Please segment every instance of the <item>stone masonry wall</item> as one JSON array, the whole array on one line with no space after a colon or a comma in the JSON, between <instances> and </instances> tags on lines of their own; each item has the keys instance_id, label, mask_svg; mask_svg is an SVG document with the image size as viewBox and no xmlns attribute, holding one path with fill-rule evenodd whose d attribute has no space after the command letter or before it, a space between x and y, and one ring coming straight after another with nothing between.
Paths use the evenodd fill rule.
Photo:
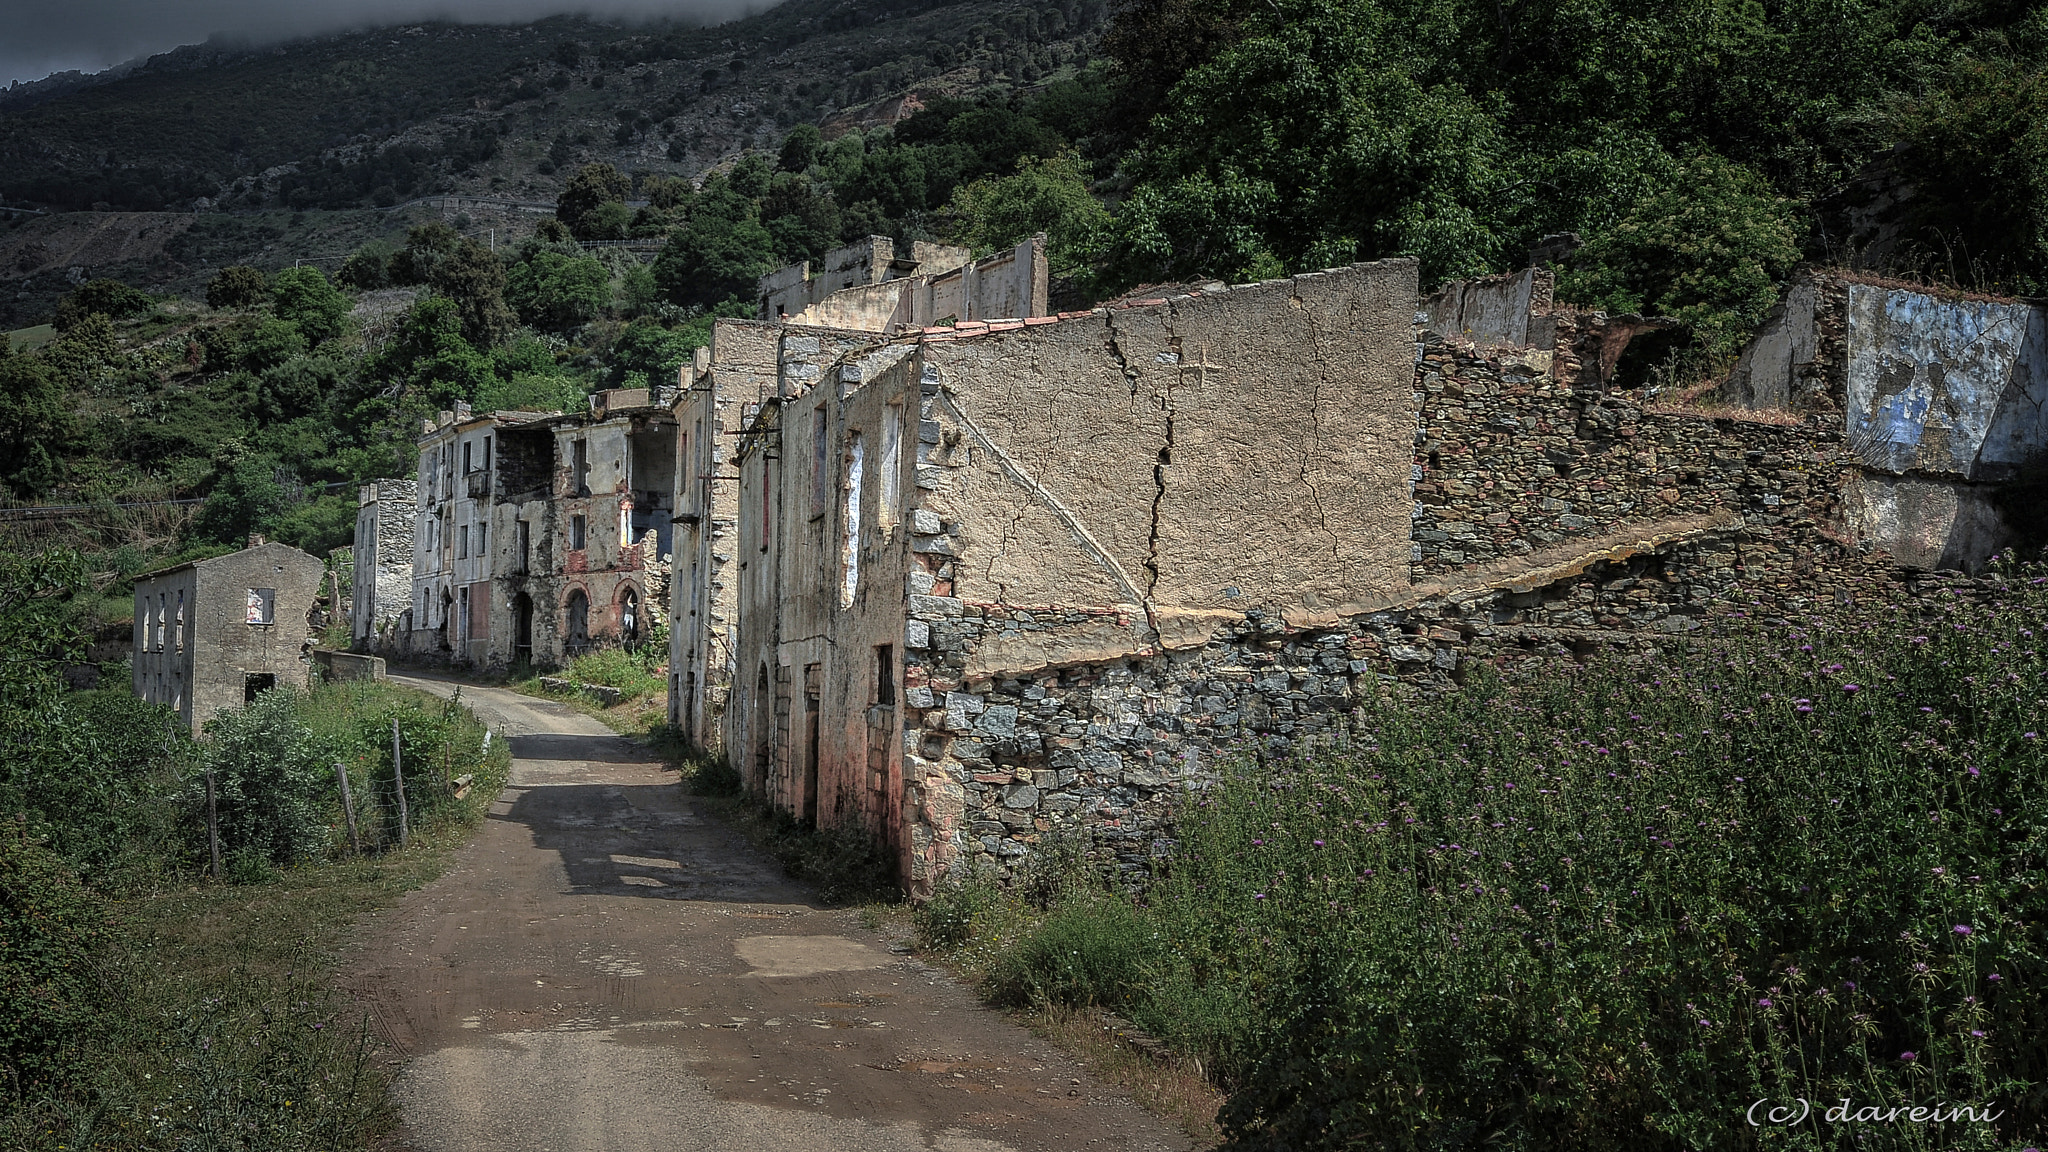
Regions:
<instances>
[{"instance_id":1,"label":"stone masonry wall","mask_svg":"<svg viewBox=\"0 0 2048 1152\"><path fill-rule=\"evenodd\" d=\"M1557 352L1485 351L1425 334L1418 345L1414 531L1409 594L1363 614L1303 622L1256 610L1218 628L1204 645L999 679L970 677L970 656L977 645L1085 624L1104 609L1021 609L951 597L949 523L914 513L913 552L929 559L910 579L905 671L906 804L917 851L911 886L921 892L958 861L985 858L1007 873L1057 828L1084 824L1100 859L1136 879L1164 844L1174 803L1234 751L1337 732L1362 701L1383 693L1445 691L1479 662L1505 668L1568 660L1699 630L1715 615L1762 607L1775 614L1951 592L1966 580L1911 572L1852 545L1840 529L1842 491L1854 464L1837 419L1778 424L1660 409L1640 394L1606 389L1588 369L1605 337L1600 317L1560 315ZM927 383L920 462L947 429ZM942 487L944 467L921 462L919 487Z\"/></svg>"}]
</instances>

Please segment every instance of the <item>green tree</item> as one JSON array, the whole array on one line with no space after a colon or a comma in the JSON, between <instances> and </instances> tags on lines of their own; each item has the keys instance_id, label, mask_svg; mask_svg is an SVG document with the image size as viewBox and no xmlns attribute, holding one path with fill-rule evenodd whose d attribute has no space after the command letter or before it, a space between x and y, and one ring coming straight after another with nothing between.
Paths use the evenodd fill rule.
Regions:
<instances>
[{"instance_id":1,"label":"green tree","mask_svg":"<svg viewBox=\"0 0 2048 1152\"><path fill-rule=\"evenodd\" d=\"M556 218L578 239L602 239L593 229L601 223L597 213L606 204L617 203L624 210L623 202L631 188L630 180L609 163L586 164L572 177L557 200Z\"/></svg>"},{"instance_id":2,"label":"green tree","mask_svg":"<svg viewBox=\"0 0 2048 1152\"><path fill-rule=\"evenodd\" d=\"M243 546L250 534L262 530L287 507L289 502L278 461L269 455L244 453L230 447L219 464L220 474L192 523L191 532L196 539L234 547Z\"/></svg>"},{"instance_id":3,"label":"green tree","mask_svg":"<svg viewBox=\"0 0 2048 1152\"><path fill-rule=\"evenodd\" d=\"M62 476L62 457L74 438L73 407L56 373L40 358L23 354L0 356L0 480L16 498L32 498L48 492Z\"/></svg>"},{"instance_id":4,"label":"green tree","mask_svg":"<svg viewBox=\"0 0 2048 1152\"><path fill-rule=\"evenodd\" d=\"M506 273L504 265L489 249L472 240L465 239L436 263L428 281L436 292L452 300L460 311L463 338L478 348L492 347L504 339L514 326L514 317L505 302Z\"/></svg>"},{"instance_id":5,"label":"green tree","mask_svg":"<svg viewBox=\"0 0 2048 1152\"><path fill-rule=\"evenodd\" d=\"M390 282L390 263L397 251L390 243L379 240L366 243L347 258L337 273L336 281L358 291L370 291L387 287Z\"/></svg>"},{"instance_id":6,"label":"green tree","mask_svg":"<svg viewBox=\"0 0 2048 1152\"><path fill-rule=\"evenodd\" d=\"M985 178L956 190L947 210L956 219L953 235L982 253L1013 247L1036 233L1046 233L1049 264L1054 275L1070 275L1087 270L1099 258L1109 225L1109 214L1090 192L1079 154L1069 153L1040 161L1021 159L1016 174L1001 178Z\"/></svg>"},{"instance_id":7,"label":"green tree","mask_svg":"<svg viewBox=\"0 0 2048 1152\"><path fill-rule=\"evenodd\" d=\"M100 278L89 281L62 297L55 312L54 325L60 332L68 330L89 315L99 313L117 320L147 314L152 306L148 297L118 280Z\"/></svg>"},{"instance_id":8,"label":"green tree","mask_svg":"<svg viewBox=\"0 0 2048 1152\"><path fill-rule=\"evenodd\" d=\"M807 123L796 126L785 138L779 153L779 166L782 171L792 173L803 173L816 162L824 144L822 133L817 126Z\"/></svg>"},{"instance_id":9,"label":"green tree","mask_svg":"<svg viewBox=\"0 0 2048 1152\"><path fill-rule=\"evenodd\" d=\"M1743 166L1705 151L1686 159L1672 181L1644 197L1616 224L1592 237L1572 257L1574 269L1559 280L1558 296L1618 312L1639 312L1684 320L1710 356L1731 353L1777 300L1777 287L1799 258L1796 206L1773 194L1759 176Z\"/></svg>"},{"instance_id":10,"label":"green tree","mask_svg":"<svg viewBox=\"0 0 2048 1152\"><path fill-rule=\"evenodd\" d=\"M268 277L259 269L245 265L231 265L223 268L212 277L207 286L206 297L209 307L225 309L254 307L269 300L270 288Z\"/></svg>"},{"instance_id":11,"label":"green tree","mask_svg":"<svg viewBox=\"0 0 2048 1152\"><path fill-rule=\"evenodd\" d=\"M472 400L497 377L491 361L464 337L461 311L455 302L447 297L431 296L416 303L398 323L388 344L370 363L366 374L372 379L397 382L399 392L418 398L435 409L446 408L456 400Z\"/></svg>"},{"instance_id":12,"label":"green tree","mask_svg":"<svg viewBox=\"0 0 2048 1152\"><path fill-rule=\"evenodd\" d=\"M601 262L589 256L571 256L558 251L541 250L510 268L504 297L523 322L545 331L564 332L586 323L604 313L611 300L610 277Z\"/></svg>"},{"instance_id":13,"label":"green tree","mask_svg":"<svg viewBox=\"0 0 2048 1152\"><path fill-rule=\"evenodd\" d=\"M1891 165L1914 189L1903 205L1902 224L1913 250L1902 260L1945 279L1982 288L2034 294L2048 290L2048 73L2038 64L2003 54L1958 62L1925 96L1902 104L1894 114L1894 127L1903 145Z\"/></svg>"},{"instance_id":14,"label":"green tree","mask_svg":"<svg viewBox=\"0 0 2048 1152\"><path fill-rule=\"evenodd\" d=\"M777 259L786 262L818 258L837 244L843 222L841 213L829 190L817 186L801 175L779 172L772 178L769 189L760 206L762 222L772 238Z\"/></svg>"},{"instance_id":15,"label":"green tree","mask_svg":"<svg viewBox=\"0 0 2048 1152\"><path fill-rule=\"evenodd\" d=\"M256 411L264 421L282 423L323 409L329 397L338 394L348 374L348 367L340 361L325 356L309 357L301 356L279 363L262 371L258 379Z\"/></svg>"},{"instance_id":16,"label":"green tree","mask_svg":"<svg viewBox=\"0 0 2048 1152\"><path fill-rule=\"evenodd\" d=\"M272 280L273 307L275 315L296 325L309 343L316 345L340 336L345 332L352 305L347 296L334 287L319 269L310 266L281 270Z\"/></svg>"},{"instance_id":17,"label":"green tree","mask_svg":"<svg viewBox=\"0 0 2048 1152\"><path fill-rule=\"evenodd\" d=\"M668 328L651 319L643 318L632 321L613 342L606 356L608 383L612 387L653 389L676 381L680 367L704 341L694 330Z\"/></svg>"},{"instance_id":18,"label":"green tree","mask_svg":"<svg viewBox=\"0 0 2048 1152\"><path fill-rule=\"evenodd\" d=\"M707 308L729 300L752 300L760 278L776 266L775 239L758 221L755 203L737 193L728 183L715 178L708 179L696 210L689 221L675 231L652 267L656 284L665 297L675 304Z\"/></svg>"},{"instance_id":19,"label":"green tree","mask_svg":"<svg viewBox=\"0 0 2048 1152\"><path fill-rule=\"evenodd\" d=\"M271 317L264 319L239 342L238 356L241 366L251 371L261 372L287 362L307 352L307 342L299 327L289 320Z\"/></svg>"},{"instance_id":20,"label":"green tree","mask_svg":"<svg viewBox=\"0 0 2048 1152\"><path fill-rule=\"evenodd\" d=\"M458 250L464 239L452 226L440 221L431 221L408 230L406 247L391 258L389 269L391 282L400 285L430 284L435 269L441 261Z\"/></svg>"}]
</instances>

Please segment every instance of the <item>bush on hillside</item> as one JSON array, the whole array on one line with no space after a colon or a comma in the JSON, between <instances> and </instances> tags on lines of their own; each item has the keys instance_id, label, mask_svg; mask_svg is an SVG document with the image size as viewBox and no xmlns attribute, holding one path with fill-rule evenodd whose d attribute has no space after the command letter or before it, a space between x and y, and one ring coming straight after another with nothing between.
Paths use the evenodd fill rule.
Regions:
<instances>
[{"instance_id":1,"label":"bush on hillside","mask_svg":"<svg viewBox=\"0 0 2048 1152\"><path fill-rule=\"evenodd\" d=\"M31 835L25 819L0 820L0 1096L11 1101L40 1094L79 1072L79 1042L89 1039L101 1019L105 993L97 972L98 955L108 944L104 910L59 857Z\"/></svg>"},{"instance_id":2,"label":"bush on hillside","mask_svg":"<svg viewBox=\"0 0 2048 1152\"><path fill-rule=\"evenodd\" d=\"M230 265L217 272L207 284L206 299L209 306L215 308L250 308L265 302L270 298L270 285L268 277L259 269L245 265Z\"/></svg>"}]
</instances>

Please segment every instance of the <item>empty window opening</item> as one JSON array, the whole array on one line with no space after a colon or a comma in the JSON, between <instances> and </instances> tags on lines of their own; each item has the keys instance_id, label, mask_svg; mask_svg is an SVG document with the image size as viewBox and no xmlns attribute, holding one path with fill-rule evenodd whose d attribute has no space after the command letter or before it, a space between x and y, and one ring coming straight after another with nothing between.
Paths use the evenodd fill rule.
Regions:
<instances>
[{"instance_id":1,"label":"empty window opening","mask_svg":"<svg viewBox=\"0 0 2048 1152\"><path fill-rule=\"evenodd\" d=\"M519 572L530 571L531 557L530 525L527 521L522 520L517 522L517 544Z\"/></svg>"},{"instance_id":2,"label":"empty window opening","mask_svg":"<svg viewBox=\"0 0 2048 1152\"><path fill-rule=\"evenodd\" d=\"M162 651L166 648L165 636L168 611L168 595L159 593L154 625L154 639L153 646L156 651Z\"/></svg>"},{"instance_id":3,"label":"empty window opening","mask_svg":"<svg viewBox=\"0 0 2048 1152\"><path fill-rule=\"evenodd\" d=\"M572 450L573 468L573 493L578 496L589 496L590 492L588 481L590 470L587 441L583 439L578 439L573 442Z\"/></svg>"},{"instance_id":4,"label":"empty window opening","mask_svg":"<svg viewBox=\"0 0 2048 1152\"><path fill-rule=\"evenodd\" d=\"M570 535L570 550L582 550L586 549L587 523L586 517L580 514L571 516Z\"/></svg>"},{"instance_id":5,"label":"empty window opening","mask_svg":"<svg viewBox=\"0 0 2048 1152\"><path fill-rule=\"evenodd\" d=\"M247 596L247 623L251 625L270 625L274 623L274 612L275 590L270 588L249 588Z\"/></svg>"},{"instance_id":6,"label":"empty window opening","mask_svg":"<svg viewBox=\"0 0 2048 1152\"><path fill-rule=\"evenodd\" d=\"M467 525L458 526L457 558L466 558L469 554L468 542L469 538L469 530Z\"/></svg>"},{"instance_id":7,"label":"empty window opening","mask_svg":"<svg viewBox=\"0 0 2048 1152\"><path fill-rule=\"evenodd\" d=\"M469 590L466 586L458 589L458 606L459 616L457 628L459 638L467 640L471 604Z\"/></svg>"},{"instance_id":8,"label":"empty window opening","mask_svg":"<svg viewBox=\"0 0 2048 1152\"><path fill-rule=\"evenodd\" d=\"M621 636L628 643L636 642L639 638L639 605L637 593L629 586L620 593L619 612Z\"/></svg>"},{"instance_id":9,"label":"empty window opening","mask_svg":"<svg viewBox=\"0 0 2048 1152\"><path fill-rule=\"evenodd\" d=\"M860 432L849 432L844 489L842 495L844 502L844 532L841 551L842 568L841 607L851 607L858 589L862 491L864 472L864 441Z\"/></svg>"},{"instance_id":10,"label":"empty window opening","mask_svg":"<svg viewBox=\"0 0 2048 1152\"><path fill-rule=\"evenodd\" d=\"M474 471L473 456L473 442L464 441L462 445L463 471L465 475Z\"/></svg>"},{"instance_id":11,"label":"empty window opening","mask_svg":"<svg viewBox=\"0 0 2048 1152\"><path fill-rule=\"evenodd\" d=\"M812 515L821 515L826 511L829 480L828 461L828 446L826 441L827 417L822 404L813 411L812 434L813 438L812 453L813 474L812 481Z\"/></svg>"},{"instance_id":12,"label":"empty window opening","mask_svg":"<svg viewBox=\"0 0 2048 1152\"><path fill-rule=\"evenodd\" d=\"M272 673L247 673L244 677L244 703L254 702L260 693L276 686L276 675Z\"/></svg>"},{"instance_id":13,"label":"empty window opening","mask_svg":"<svg viewBox=\"0 0 2048 1152\"><path fill-rule=\"evenodd\" d=\"M482 438L482 470L490 471L492 464L492 439L489 435Z\"/></svg>"},{"instance_id":14,"label":"empty window opening","mask_svg":"<svg viewBox=\"0 0 2048 1152\"><path fill-rule=\"evenodd\" d=\"M875 670L874 703L880 706L893 707L896 703L896 690L893 645L886 644L875 647Z\"/></svg>"},{"instance_id":15,"label":"empty window opening","mask_svg":"<svg viewBox=\"0 0 2048 1152\"><path fill-rule=\"evenodd\" d=\"M487 525L479 523L476 527L476 538L475 547L476 555L481 556L487 555Z\"/></svg>"},{"instance_id":16,"label":"empty window opening","mask_svg":"<svg viewBox=\"0 0 2048 1152\"><path fill-rule=\"evenodd\" d=\"M176 650L183 652L185 645L185 592L181 589L178 596L175 626L175 638Z\"/></svg>"},{"instance_id":17,"label":"empty window opening","mask_svg":"<svg viewBox=\"0 0 2048 1152\"><path fill-rule=\"evenodd\" d=\"M878 531L886 533L896 527L900 517L902 453L904 406L900 403L890 405L883 426L882 451L878 481L878 504L875 525Z\"/></svg>"}]
</instances>

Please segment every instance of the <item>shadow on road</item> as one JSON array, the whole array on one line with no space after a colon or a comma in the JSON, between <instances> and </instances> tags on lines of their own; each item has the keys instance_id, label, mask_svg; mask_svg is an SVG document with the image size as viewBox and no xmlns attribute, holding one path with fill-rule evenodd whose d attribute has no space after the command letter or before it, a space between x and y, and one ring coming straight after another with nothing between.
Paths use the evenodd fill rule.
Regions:
<instances>
[{"instance_id":1,"label":"shadow on road","mask_svg":"<svg viewBox=\"0 0 2048 1152\"><path fill-rule=\"evenodd\" d=\"M826 907L783 877L779 866L726 827L688 810L675 784L570 783L523 788L508 810L490 818L526 826L536 847L558 854L573 894L625 895L668 900L795 904L822 910Z\"/></svg>"}]
</instances>

